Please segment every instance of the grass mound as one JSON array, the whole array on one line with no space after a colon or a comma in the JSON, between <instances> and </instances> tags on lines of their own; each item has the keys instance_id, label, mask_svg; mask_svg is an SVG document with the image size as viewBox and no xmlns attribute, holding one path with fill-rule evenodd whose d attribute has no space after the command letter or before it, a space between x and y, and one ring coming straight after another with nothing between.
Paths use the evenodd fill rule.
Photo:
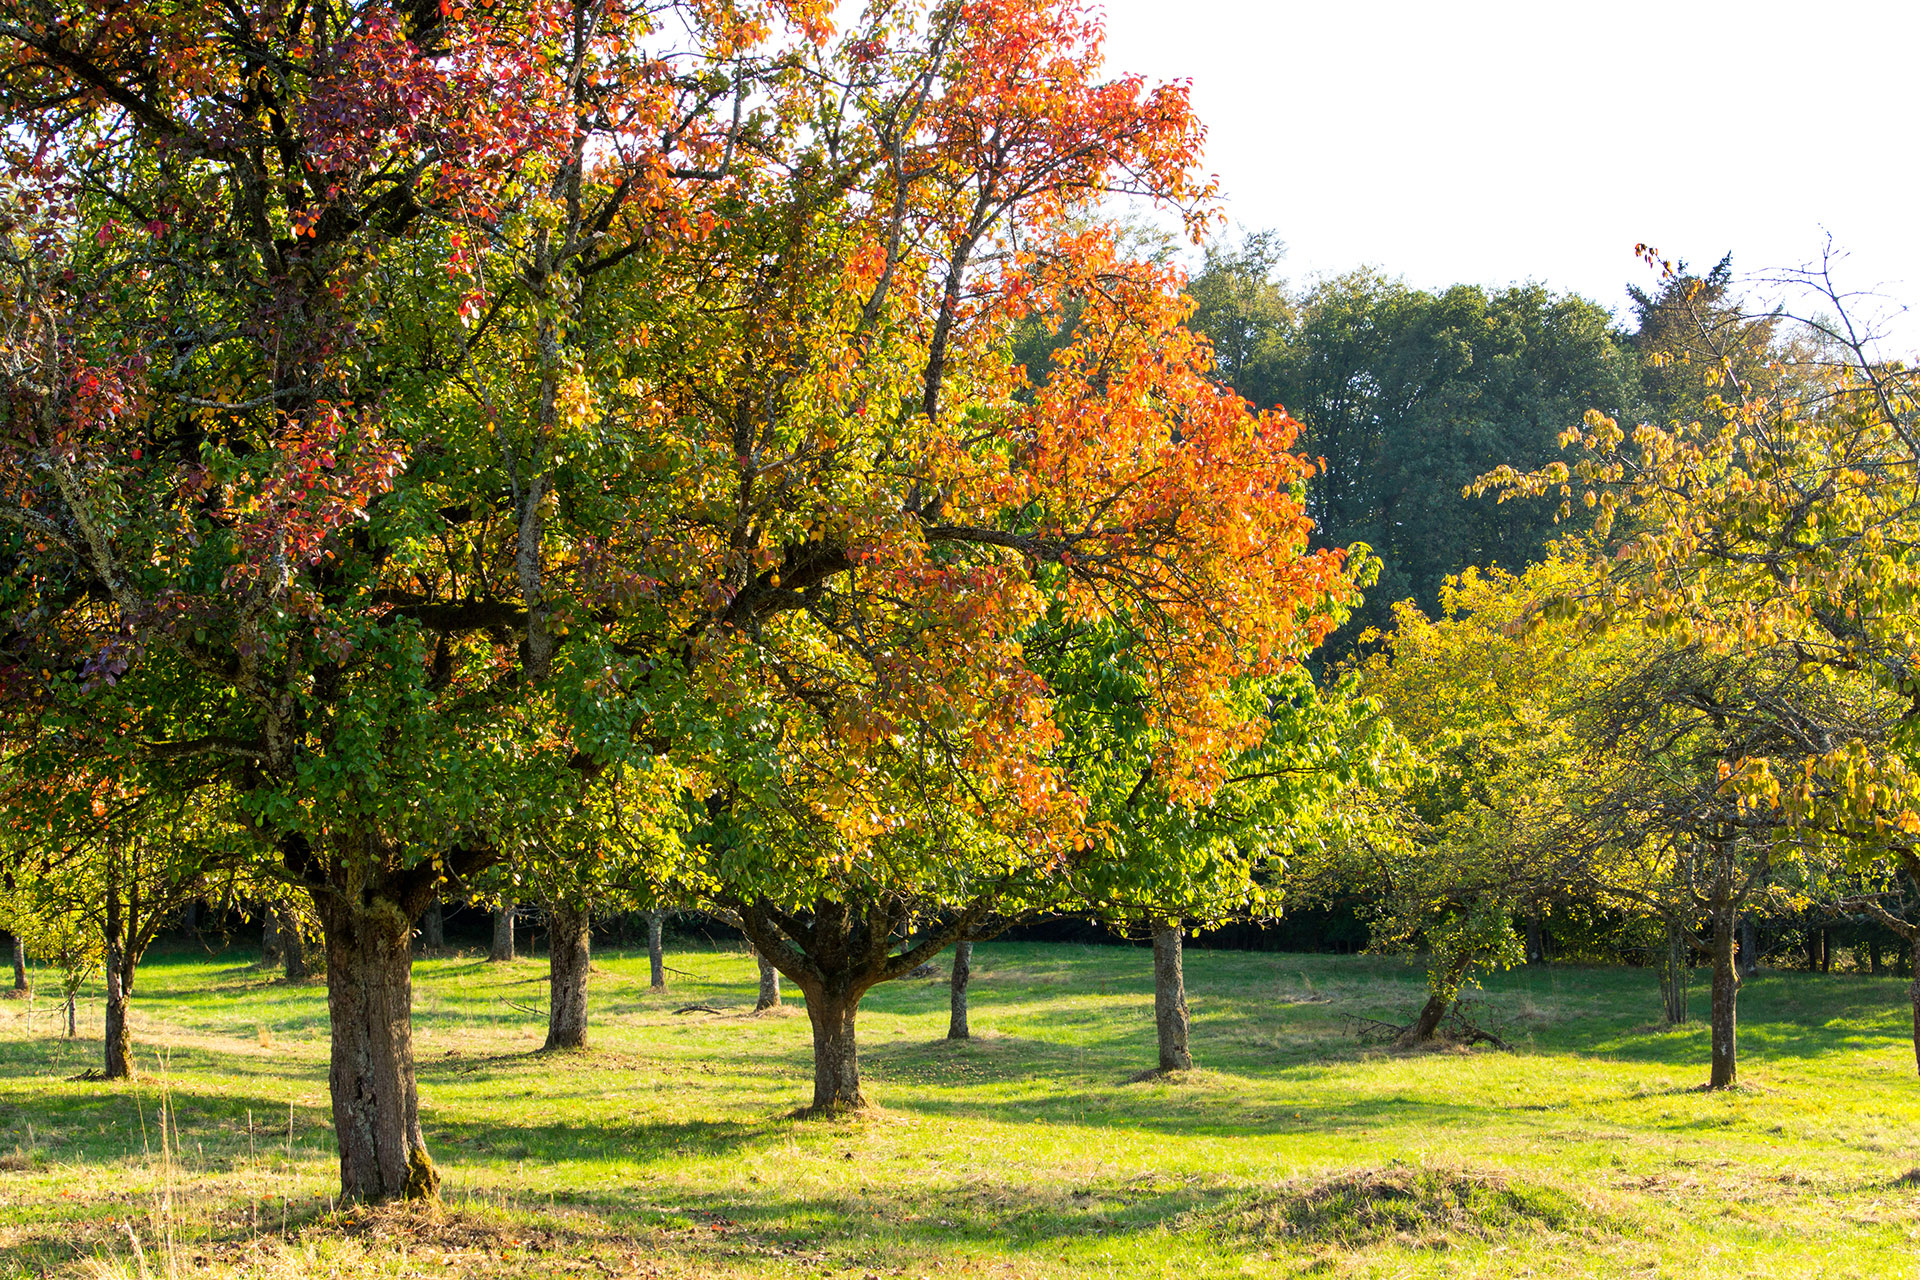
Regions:
<instances>
[{"instance_id":1,"label":"grass mound","mask_svg":"<svg viewBox=\"0 0 1920 1280\"><path fill-rule=\"evenodd\" d=\"M1384 1167L1354 1170L1298 1181L1271 1193L1259 1194L1220 1214L1215 1227L1230 1235L1350 1247L1384 1241L1431 1246L1459 1237L1486 1239L1526 1229L1564 1230L1592 1223L1592 1212L1577 1199L1555 1188L1516 1181L1498 1173L1461 1168L1427 1167L1396 1163Z\"/></svg>"}]
</instances>

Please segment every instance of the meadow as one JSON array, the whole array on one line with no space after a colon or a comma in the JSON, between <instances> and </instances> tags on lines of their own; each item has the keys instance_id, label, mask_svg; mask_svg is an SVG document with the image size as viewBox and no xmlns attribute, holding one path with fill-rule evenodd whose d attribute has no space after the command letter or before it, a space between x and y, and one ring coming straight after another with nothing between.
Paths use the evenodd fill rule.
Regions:
<instances>
[{"instance_id":1,"label":"meadow","mask_svg":"<svg viewBox=\"0 0 1920 1280\"><path fill-rule=\"evenodd\" d=\"M976 953L972 1042L947 1043L944 981L897 981L870 994L860 1020L870 1115L831 1123L791 1117L810 1095L809 1025L791 987L781 1011L753 1016L753 963L739 949L678 948L667 993L647 991L645 954L596 955L592 1049L542 1055L545 959L494 966L464 955L416 963L416 1042L426 1136L445 1177L443 1204L426 1210L340 1208L327 1104L326 990L262 973L250 951L173 950L146 964L133 1008L142 1078L127 1085L76 1079L97 1062L98 1000L76 1043L57 1037L51 1001L0 1004L0 1277L791 1277L1662 1276L1723 1277L1911 1275L1920 1231L1920 1107L1901 979L1764 972L1742 992L1742 1087L1705 1093L1706 1025L1664 1028L1651 972L1554 966L1488 978L1476 1008L1515 1048L1402 1052L1358 1039L1352 1018L1408 1018L1420 1000L1420 970L1390 958L1189 951L1196 1070L1171 1078L1138 1078L1154 1062L1148 953L1057 944L983 944Z\"/></svg>"}]
</instances>

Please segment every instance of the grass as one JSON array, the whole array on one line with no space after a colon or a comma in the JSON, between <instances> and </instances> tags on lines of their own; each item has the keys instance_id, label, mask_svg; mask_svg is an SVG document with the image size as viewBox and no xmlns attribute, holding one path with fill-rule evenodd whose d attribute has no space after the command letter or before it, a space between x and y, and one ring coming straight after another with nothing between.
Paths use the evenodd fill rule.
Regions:
<instances>
[{"instance_id":1,"label":"grass","mask_svg":"<svg viewBox=\"0 0 1920 1280\"><path fill-rule=\"evenodd\" d=\"M272 981L244 953L159 955L144 968L134 1007L142 1080L130 1085L70 1080L97 1060L98 1002L78 1044L56 1038L50 1003L0 1002L0 1276L331 1276L852 1277L1604 1276L1773 1277L1910 1274L1920 1229L1920 1109L1902 979L1766 973L1742 992L1742 1089L1705 1094L1706 1027L1662 1028L1651 973L1578 967L1517 971L1488 981L1481 1010L1519 1049L1401 1053L1357 1042L1342 1015L1405 1019L1420 1002L1418 970L1387 959L1190 951L1187 962L1198 1069L1177 1078L1127 1082L1153 1060L1150 967L1145 951L1004 943L975 950L974 1042L947 1044L944 982L896 982L871 993L862 1009L863 1068L877 1114L833 1123L788 1118L810 1095L809 1027L800 1007L753 1017L754 966L737 950L678 950L671 992L647 992L644 955L600 954L592 990L594 1048L582 1054L537 1054L545 1024L520 1007L544 1004L544 959L492 966L469 956L416 965L416 1041L425 1130L446 1181L438 1212L335 1211L324 987ZM693 1001L728 1011L675 1015Z\"/></svg>"}]
</instances>

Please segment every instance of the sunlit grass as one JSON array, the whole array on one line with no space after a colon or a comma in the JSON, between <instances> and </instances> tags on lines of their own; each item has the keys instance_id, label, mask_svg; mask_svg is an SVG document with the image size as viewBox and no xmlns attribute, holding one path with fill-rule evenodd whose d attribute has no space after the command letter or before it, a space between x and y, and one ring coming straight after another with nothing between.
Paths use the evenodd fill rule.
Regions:
<instances>
[{"instance_id":1,"label":"sunlit grass","mask_svg":"<svg viewBox=\"0 0 1920 1280\"><path fill-rule=\"evenodd\" d=\"M1188 965L1197 1070L1179 1079L1128 1082L1153 1060L1149 960L1144 950L1001 944L975 952L974 1042L947 1043L944 982L893 983L869 995L862 1013L863 1065L877 1115L833 1124L789 1119L810 1094L808 1023L796 1001L774 1016L751 1017L755 970L737 950L678 949L673 990L648 993L644 955L600 954L593 988L594 1048L583 1054L541 1055L544 960L425 959L416 968L416 1034L425 1128L446 1182L441 1213L333 1214L334 1156L327 1120L324 986L275 982L241 953L163 955L145 967L134 1007L143 1080L131 1086L68 1079L96 1062L98 1040L58 1040L50 1004L0 1003L0 1274L331 1276L578 1275L1236 1276L1245 1274L1734 1276L1909 1274L1920 1229L1920 1131L1903 981L1768 973L1742 993L1742 1090L1704 1094L1706 1028L1663 1029L1652 975L1627 970L1529 969L1490 980L1479 1010L1519 1051L1394 1053L1357 1042L1344 1015L1405 1020L1419 1001L1419 971L1385 959L1190 951ZM180 1140L178 1160L162 1161L157 1115L165 1093ZM696 1001L728 1012L675 1014Z\"/></svg>"}]
</instances>

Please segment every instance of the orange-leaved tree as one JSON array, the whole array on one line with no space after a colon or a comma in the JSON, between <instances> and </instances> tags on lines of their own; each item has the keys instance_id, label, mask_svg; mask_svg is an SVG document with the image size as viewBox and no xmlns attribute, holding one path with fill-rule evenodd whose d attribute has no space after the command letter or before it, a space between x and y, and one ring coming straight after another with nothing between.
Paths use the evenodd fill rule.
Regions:
<instances>
[{"instance_id":1,"label":"orange-leaved tree","mask_svg":"<svg viewBox=\"0 0 1920 1280\"><path fill-rule=\"evenodd\" d=\"M607 654L604 696L629 733L685 770L693 888L740 919L753 943L805 993L815 1038L814 1109L830 1112L861 1104L854 1025L863 992L1016 911L1063 901L1064 868L1102 848L1105 833L1077 789L1040 646L1075 628L1123 629L1140 674L1127 708L1152 726L1156 802L1204 803L1268 729L1262 703L1238 695L1244 681L1283 671L1322 637L1352 587L1343 553L1309 548L1292 420L1254 409L1213 380L1207 346L1186 329L1177 272L1123 256L1098 210L1115 192L1135 191L1205 224L1209 187L1193 177L1201 134L1181 89L1104 75L1095 20L1061 0L988 0L882 11L796 68L782 123L754 138L764 163L732 188L703 234L638 253L595 281L581 330L591 448L624 450L634 468L582 502L606 504L604 532L578 548L581 575L610 583L620 607L576 616ZM1041 386L1028 384L1010 354L1016 324L1072 303L1078 320Z\"/></svg>"}]
</instances>

